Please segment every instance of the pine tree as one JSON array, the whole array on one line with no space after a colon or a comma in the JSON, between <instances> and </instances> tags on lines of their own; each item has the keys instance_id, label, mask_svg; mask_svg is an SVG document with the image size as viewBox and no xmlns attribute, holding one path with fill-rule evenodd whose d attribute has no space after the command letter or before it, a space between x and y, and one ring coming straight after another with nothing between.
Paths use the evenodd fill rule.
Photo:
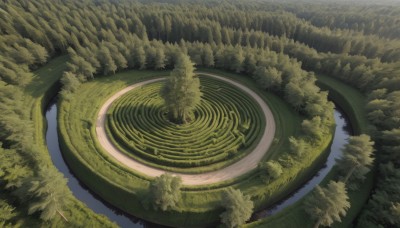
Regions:
<instances>
[{"instance_id":1,"label":"pine tree","mask_svg":"<svg viewBox=\"0 0 400 228\"><path fill-rule=\"evenodd\" d=\"M157 69L163 69L165 66L165 61L166 57L162 48L160 47L158 47L156 51L154 62L155 63L154 68Z\"/></svg>"},{"instance_id":2,"label":"pine tree","mask_svg":"<svg viewBox=\"0 0 400 228\"><path fill-rule=\"evenodd\" d=\"M45 166L42 166L39 171L37 178L32 181L29 191L33 198L30 204L28 212L30 214L37 212L40 212L40 218L44 220L51 220L57 213L66 221L68 221L62 211L66 204L69 194L67 186L66 188L67 180L61 173L60 174L57 170L51 169Z\"/></svg>"},{"instance_id":3,"label":"pine tree","mask_svg":"<svg viewBox=\"0 0 400 228\"><path fill-rule=\"evenodd\" d=\"M69 95L70 94L75 92L81 83L75 74L71 72L64 72L62 77L61 80L60 80L63 87L61 93L62 97L67 99Z\"/></svg>"},{"instance_id":4,"label":"pine tree","mask_svg":"<svg viewBox=\"0 0 400 228\"><path fill-rule=\"evenodd\" d=\"M161 91L161 94L165 102L165 105L169 112L170 120L175 123L180 124L190 121L192 117L190 115L198 104L200 103L201 96L200 87L200 83L199 78L195 77L194 70L195 70L194 65L190 60L190 59L187 55L180 53L177 58L174 69L171 73L164 86Z\"/></svg>"},{"instance_id":5,"label":"pine tree","mask_svg":"<svg viewBox=\"0 0 400 228\"><path fill-rule=\"evenodd\" d=\"M18 64L25 64L30 66L31 65L35 63L35 58L29 50L24 47L20 46L17 44L16 43L12 56Z\"/></svg>"},{"instance_id":6,"label":"pine tree","mask_svg":"<svg viewBox=\"0 0 400 228\"><path fill-rule=\"evenodd\" d=\"M341 222L341 216L345 216L350 206L348 199L347 191L343 182L338 182L330 181L328 185L324 188L317 186L306 200L304 204L305 210L316 223L315 223L314 227L317 228L321 225L324 226L330 226L333 222L337 221Z\"/></svg>"},{"instance_id":7,"label":"pine tree","mask_svg":"<svg viewBox=\"0 0 400 228\"><path fill-rule=\"evenodd\" d=\"M137 43L134 50L134 59L136 60L136 64L135 65L141 70L145 69L146 67L146 54L142 46L139 46Z\"/></svg>"},{"instance_id":8,"label":"pine tree","mask_svg":"<svg viewBox=\"0 0 400 228\"><path fill-rule=\"evenodd\" d=\"M209 44L205 44L204 46L203 53L204 51L203 58L203 62L204 66L209 67L213 67L215 63L214 60L214 55L210 45Z\"/></svg>"},{"instance_id":9,"label":"pine tree","mask_svg":"<svg viewBox=\"0 0 400 228\"><path fill-rule=\"evenodd\" d=\"M278 91L281 87L282 81L281 72L280 72L275 68L269 68L271 67L266 68L262 66L256 68L254 75L254 77L261 87L268 90Z\"/></svg>"},{"instance_id":10,"label":"pine tree","mask_svg":"<svg viewBox=\"0 0 400 228\"><path fill-rule=\"evenodd\" d=\"M0 200L0 227L8 228L14 227L10 221L16 216L15 207L12 206L5 201L4 200Z\"/></svg>"},{"instance_id":11,"label":"pine tree","mask_svg":"<svg viewBox=\"0 0 400 228\"><path fill-rule=\"evenodd\" d=\"M372 154L374 150L373 147L374 143L368 135L363 134L359 136L351 136L348 142L343 149L343 153L342 158L339 159L337 163L339 167L340 172L345 175L343 179L345 183L349 181L349 186L354 188L359 180L363 180L366 173L370 172L370 166L372 165L374 158L373 160Z\"/></svg>"},{"instance_id":12,"label":"pine tree","mask_svg":"<svg viewBox=\"0 0 400 228\"><path fill-rule=\"evenodd\" d=\"M243 71L243 65L245 58L243 54L242 46L236 45L234 49L234 52L232 58L232 62L230 68L230 69L235 71L237 73L241 73L239 72Z\"/></svg>"},{"instance_id":13,"label":"pine tree","mask_svg":"<svg viewBox=\"0 0 400 228\"><path fill-rule=\"evenodd\" d=\"M106 75L110 74L110 73L114 74L117 69L117 64L116 66L115 62L112 57L110 50L104 45L102 45L100 49L100 51L99 55L101 59L100 63L101 62L103 66L103 73Z\"/></svg>"}]
</instances>

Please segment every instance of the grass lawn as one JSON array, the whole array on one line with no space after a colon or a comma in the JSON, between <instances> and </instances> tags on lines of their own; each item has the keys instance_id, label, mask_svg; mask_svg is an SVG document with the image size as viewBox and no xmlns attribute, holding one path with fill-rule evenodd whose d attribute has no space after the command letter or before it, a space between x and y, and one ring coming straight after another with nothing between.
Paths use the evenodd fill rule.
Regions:
<instances>
[{"instance_id":1,"label":"grass lawn","mask_svg":"<svg viewBox=\"0 0 400 228\"><path fill-rule=\"evenodd\" d=\"M146 196L150 178L121 166L105 153L97 141L93 124L97 116L97 112L108 97L124 87L146 79L168 75L168 71L124 71L108 77L100 77L87 83L82 84L77 93L72 96L70 101L61 100L59 111L59 129L62 148L65 157L68 163L81 180L103 198L122 209L137 216L153 222L178 226L196 226L213 225L219 219L221 194L226 186L232 186L241 190L246 194L250 194L257 208L264 207L278 200L291 192L306 180L314 174L320 163L315 161L330 144L331 137L327 137L326 141L309 153L311 157L306 157L287 170L283 176L278 180L266 185L261 181L256 170L232 180L212 185L200 186L186 186L183 190L183 201L181 206L182 212L162 213L144 210L140 200ZM276 159L289 151L288 136L298 136L300 124L302 120L284 101L277 96L259 89L252 79L242 76L214 70L206 70L210 72L225 76L240 82L258 93L267 103L274 113L277 126L276 140L264 159Z\"/></svg>"},{"instance_id":2,"label":"grass lawn","mask_svg":"<svg viewBox=\"0 0 400 228\"><path fill-rule=\"evenodd\" d=\"M333 100L343 109L350 120L353 130L355 135L363 133L368 133L370 128L369 122L366 117L364 108L366 104L364 95L357 90L350 86L342 82L335 78L324 75L317 75L317 85L321 87L321 89L329 91L329 97Z\"/></svg>"}]
</instances>

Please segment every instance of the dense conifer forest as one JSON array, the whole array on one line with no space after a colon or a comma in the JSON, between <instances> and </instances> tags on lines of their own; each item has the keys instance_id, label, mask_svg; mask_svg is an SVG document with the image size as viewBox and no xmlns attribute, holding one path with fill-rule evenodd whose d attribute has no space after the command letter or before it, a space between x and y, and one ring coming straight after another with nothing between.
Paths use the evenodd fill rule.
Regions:
<instances>
[{"instance_id":1,"label":"dense conifer forest","mask_svg":"<svg viewBox=\"0 0 400 228\"><path fill-rule=\"evenodd\" d=\"M72 195L66 184L66 180L56 169L51 161L43 140L43 126L36 122L42 120L42 113L32 113L32 106L39 105L43 111L45 104L32 104L32 100L40 96L30 85L32 81L39 80L36 73L51 60L59 56L67 56L67 65L60 80L60 98L68 101L83 83L131 69L142 70L172 70L181 52L188 55L197 68L213 68L233 72L252 79L263 89L279 95L295 110L305 117L301 128L305 136L291 139L297 153L308 145L317 144L329 131L332 122L333 104L328 99L328 92L322 90L315 84L319 75L325 75L339 80L359 90L366 96L365 112L370 124L366 135L348 140L358 145L365 142L374 158L373 166L370 154L358 165L368 170L356 171L349 176L343 175L344 182L358 183L370 169L374 169L374 184L368 200L352 224L358 227L400 227L400 110L400 4L385 2L284 2L256 0L246 1L189 0L143 1L117 0L72 0L58 1L38 0L32 1L10 0L0 2L0 221L1 227L70 226L114 226L104 216L96 215ZM279 178L282 167L271 162L266 164L267 169L276 171L276 177L268 176L263 179ZM348 157L344 157L342 170L347 170L355 165L350 151ZM229 194L244 196L230 188L224 200L230 203ZM342 188L341 183L329 183L328 188ZM321 194L328 190L318 187ZM47 81L37 81L43 85Z\"/></svg>"}]
</instances>

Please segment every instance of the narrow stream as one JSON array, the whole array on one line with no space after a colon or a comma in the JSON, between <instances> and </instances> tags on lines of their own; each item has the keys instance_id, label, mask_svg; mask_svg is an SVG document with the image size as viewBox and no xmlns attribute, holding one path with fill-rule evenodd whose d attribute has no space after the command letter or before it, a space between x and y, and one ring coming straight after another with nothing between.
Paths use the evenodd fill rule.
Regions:
<instances>
[{"instance_id":1,"label":"narrow stream","mask_svg":"<svg viewBox=\"0 0 400 228\"><path fill-rule=\"evenodd\" d=\"M66 164L61 153L58 140L57 125L57 109L56 102L54 101L50 103L46 112L47 127L46 138L47 144L53 163L64 175L68 180L68 186L76 198L84 203L95 212L107 216L110 220L115 222L121 227L139 228L146 227L161 227L161 226L147 222L129 215L114 207L101 199L93 192L88 189L75 177ZM335 158L341 157L341 149L349 136L349 126L341 110L335 109L336 130L332 145L330 154L324 167L310 180L289 197L271 208L256 213L255 217L260 218L275 214L300 199L320 183L331 169L335 163Z\"/></svg>"},{"instance_id":2,"label":"narrow stream","mask_svg":"<svg viewBox=\"0 0 400 228\"><path fill-rule=\"evenodd\" d=\"M154 227L148 223L127 214L116 208L99 198L95 193L91 191L79 181L69 169L62 156L59 145L57 129L57 106L55 101L50 103L46 112L47 127L46 138L47 146L53 162L59 171L63 173L68 180L68 186L76 198L84 203L96 213L105 215L112 221L116 222L121 227L139 228L148 227Z\"/></svg>"},{"instance_id":3,"label":"narrow stream","mask_svg":"<svg viewBox=\"0 0 400 228\"><path fill-rule=\"evenodd\" d=\"M346 144L347 140L351 133L350 126L342 110L341 110L335 106L334 115L336 126L335 134L330 149L330 153L325 164L324 165L313 178L308 181L296 191L285 199L271 207L265 210L260 211L255 213L253 217L257 219L273 215L281 211L285 208L291 205L309 193L316 186L322 181L336 163L336 159L342 155L341 148Z\"/></svg>"}]
</instances>

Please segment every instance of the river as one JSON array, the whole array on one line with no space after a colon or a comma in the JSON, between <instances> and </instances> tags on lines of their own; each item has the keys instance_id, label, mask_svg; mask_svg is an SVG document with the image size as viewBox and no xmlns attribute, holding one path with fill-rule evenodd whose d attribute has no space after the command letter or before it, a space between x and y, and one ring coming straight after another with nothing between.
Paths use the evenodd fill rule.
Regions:
<instances>
[{"instance_id":1,"label":"river","mask_svg":"<svg viewBox=\"0 0 400 228\"><path fill-rule=\"evenodd\" d=\"M57 106L55 101L50 103L46 112L47 127L46 138L47 145L53 162L60 172L62 172L68 180L68 186L76 198L84 203L96 213L105 215L107 217L112 221L116 222L121 227L139 228L146 227L163 227L158 225L136 218L125 213L104 201L91 191L78 180L67 166L62 156L59 145L57 129ZM330 149L330 153L325 164L316 175L287 198L268 209L255 213L255 217L259 218L275 214L300 199L320 183L331 169L335 163L335 159L341 156L341 150L350 134L349 125L340 109L335 108L334 116L336 123L336 129L334 138Z\"/></svg>"}]
</instances>

